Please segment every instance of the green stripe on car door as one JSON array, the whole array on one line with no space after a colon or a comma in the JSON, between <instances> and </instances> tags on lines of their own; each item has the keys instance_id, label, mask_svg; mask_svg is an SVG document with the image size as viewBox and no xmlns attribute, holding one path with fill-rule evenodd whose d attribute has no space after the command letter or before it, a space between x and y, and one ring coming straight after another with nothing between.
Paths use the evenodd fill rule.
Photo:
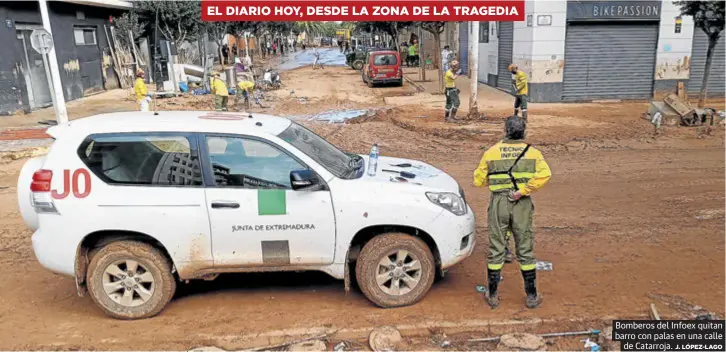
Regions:
<instances>
[{"instance_id":1,"label":"green stripe on car door","mask_svg":"<svg viewBox=\"0 0 726 352\"><path fill-rule=\"evenodd\" d=\"M286 191L278 189L258 189L258 215L286 215Z\"/></svg>"}]
</instances>

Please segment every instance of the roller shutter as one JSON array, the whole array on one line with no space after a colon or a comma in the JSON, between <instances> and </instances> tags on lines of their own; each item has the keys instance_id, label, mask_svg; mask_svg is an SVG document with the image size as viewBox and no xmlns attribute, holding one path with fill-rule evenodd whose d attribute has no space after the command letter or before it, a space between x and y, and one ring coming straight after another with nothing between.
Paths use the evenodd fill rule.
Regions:
<instances>
[{"instance_id":1,"label":"roller shutter","mask_svg":"<svg viewBox=\"0 0 726 352\"><path fill-rule=\"evenodd\" d=\"M460 69L461 69L463 74L468 74L468 52L469 46L468 42L469 36L469 30L467 22L463 22L459 24L459 53L458 57Z\"/></svg>"},{"instance_id":2,"label":"roller shutter","mask_svg":"<svg viewBox=\"0 0 726 352\"><path fill-rule=\"evenodd\" d=\"M708 38L701 28L694 28L694 32L690 73L690 77L686 87L689 95L695 95L699 94L702 82L705 67L708 45ZM707 87L707 91L708 95L723 95L726 90L725 84L726 76L726 42L722 34L714 50Z\"/></svg>"},{"instance_id":3,"label":"roller shutter","mask_svg":"<svg viewBox=\"0 0 726 352\"><path fill-rule=\"evenodd\" d=\"M565 61L563 85L563 101L575 101L601 99L648 99L652 97L658 30L658 24L654 23L570 24L567 28L565 48Z\"/></svg>"},{"instance_id":4,"label":"roller shutter","mask_svg":"<svg viewBox=\"0 0 726 352\"><path fill-rule=\"evenodd\" d=\"M498 56L498 68L497 87L508 91L512 90L512 75L508 70L508 66L512 63L513 55L513 22L498 22L499 29Z\"/></svg>"}]
</instances>

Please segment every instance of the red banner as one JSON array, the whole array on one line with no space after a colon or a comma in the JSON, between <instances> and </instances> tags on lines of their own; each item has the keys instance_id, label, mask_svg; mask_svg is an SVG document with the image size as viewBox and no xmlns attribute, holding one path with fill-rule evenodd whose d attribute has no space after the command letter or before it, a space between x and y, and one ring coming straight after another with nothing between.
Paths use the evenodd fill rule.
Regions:
<instances>
[{"instance_id":1,"label":"red banner","mask_svg":"<svg viewBox=\"0 0 726 352\"><path fill-rule=\"evenodd\" d=\"M332 1L328 0L316 1L224 1L202 0L202 21L209 21L524 21L524 0L512 1L367 1Z\"/></svg>"}]
</instances>

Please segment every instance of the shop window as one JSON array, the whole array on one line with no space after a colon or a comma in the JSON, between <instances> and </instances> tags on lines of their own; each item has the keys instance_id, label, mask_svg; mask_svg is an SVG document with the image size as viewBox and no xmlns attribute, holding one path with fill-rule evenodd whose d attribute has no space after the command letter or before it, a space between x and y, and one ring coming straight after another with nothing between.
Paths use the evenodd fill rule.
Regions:
<instances>
[{"instance_id":1,"label":"shop window","mask_svg":"<svg viewBox=\"0 0 726 352\"><path fill-rule=\"evenodd\" d=\"M96 34L96 27L74 27L74 37L76 45L97 45Z\"/></svg>"},{"instance_id":2,"label":"shop window","mask_svg":"<svg viewBox=\"0 0 726 352\"><path fill-rule=\"evenodd\" d=\"M487 21L485 22L479 22L479 43L489 43L489 22Z\"/></svg>"}]
</instances>

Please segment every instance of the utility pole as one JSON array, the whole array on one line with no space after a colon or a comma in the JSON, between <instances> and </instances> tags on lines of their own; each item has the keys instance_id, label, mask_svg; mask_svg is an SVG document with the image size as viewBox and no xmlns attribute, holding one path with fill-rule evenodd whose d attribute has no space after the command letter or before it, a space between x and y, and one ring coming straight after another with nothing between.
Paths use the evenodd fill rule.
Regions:
<instances>
[{"instance_id":1,"label":"utility pole","mask_svg":"<svg viewBox=\"0 0 726 352\"><path fill-rule=\"evenodd\" d=\"M53 98L53 103L58 124L64 124L68 122L68 118L61 80L59 72L59 68L55 50L53 45L47 54L50 68L50 76L48 78L52 83L52 89L51 93ZM43 26L46 31L52 36L52 31L50 23L46 0L39 0L39 4Z\"/></svg>"},{"instance_id":2,"label":"utility pole","mask_svg":"<svg viewBox=\"0 0 726 352\"><path fill-rule=\"evenodd\" d=\"M477 102L478 92L478 67L479 45L479 21L470 22L471 33L469 36L469 61L470 83L469 115L470 118L478 117L478 106Z\"/></svg>"}]
</instances>

